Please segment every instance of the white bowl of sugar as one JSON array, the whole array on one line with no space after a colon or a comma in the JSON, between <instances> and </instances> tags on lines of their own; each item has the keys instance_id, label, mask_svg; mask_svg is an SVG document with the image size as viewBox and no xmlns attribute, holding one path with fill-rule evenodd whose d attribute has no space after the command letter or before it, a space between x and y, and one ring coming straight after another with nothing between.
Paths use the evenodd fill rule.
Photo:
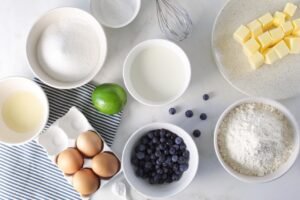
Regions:
<instances>
[{"instance_id":1,"label":"white bowl of sugar","mask_svg":"<svg viewBox=\"0 0 300 200\"><path fill-rule=\"evenodd\" d=\"M125 26L129 24L135 19L138 14L140 10L141 4L141 0L125 0L127 1L121 0L91 0L90 4L90 8L91 12L99 22L103 25L107 27L114 28L120 28Z\"/></svg>"},{"instance_id":2,"label":"white bowl of sugar","mask_svg":"<svg viewBox=\"0 0 300 200\"><path fill-rule=\"evenodd\" d=\"M44 15L35 23L30 32L27 39L27 44L26 48L28 61L34 74L45 83L53 87L61 89L67 89L79 87L89 82L99 71L102 67L105 61L107 50L107 40L103 29L96 19L88 13L82 10L75 8L64 7L51 10Z\"/></svg>"},{"instance_id":3,"label":"white bowl of sugar","mask_svg":"<svg viewBox=\"0 0 300 200\"><path fill-rule=\"evenodd\" d=\"M132 49L125 60L123 70L123 76L126 87L131 95L138 101L143 104L151 106L160 106L169 104L177 99L185 92L189 85L191 77L191 69L188 57L182 49L174 43L167 40L159 39L154 39L145 41L139 44Z\"/></svg>"},{"instance_id":4,"label":"white bowl of sugar","mask_svg":"<svg viewBox=\"0 0 300 200\"><path fill-rule=\"evenodd\" d=\"M239 180L249 183L258 183L269 182L278 178L285 174L293 165L297 158L299 153L299 130L298 125L295 119L288 109L281 104L273 100L262 98L254 97L240 100L229 106L221 115L216 125L214 135L214 146L217 157L222 166L227 172Z\"/></svg>"}]
</instances>

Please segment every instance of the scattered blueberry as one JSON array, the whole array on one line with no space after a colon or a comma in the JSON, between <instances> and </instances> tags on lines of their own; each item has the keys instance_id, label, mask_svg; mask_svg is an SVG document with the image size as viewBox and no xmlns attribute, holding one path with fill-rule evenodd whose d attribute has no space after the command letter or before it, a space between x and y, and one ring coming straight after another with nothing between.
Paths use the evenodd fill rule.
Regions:
<instances>
[{"instance_id":1,"label":"scattered blueberry","mask_svg":"<svg viewBox=\"0 0 300 200\"><path fill-rule=\"evenodd\" d=\"M170 114L172 115L176 114L176 109L174 108L170 108L169 111Z\"/></svg>"},{"instance_id":2,"label":"scattered blueberry","mask_svg":"<svg viewBox=\"0 0 300 200\"><path fill-rule=\"evenodd\" d=\"M208 94L204 94L203 96L203 100L207 101L209 99L209 95Z\"/></svg>"},{"instance_id":3,"label":"scattered blueberry","mask_svg":"<svg viewBox=\"0 0 300 200\"><path fill-rule=\"evenodd\" d=\"M147 133L143 136L134 148L134 152L131 158L131 162L134 167L137 176L147 180L151 184L157 184L170 183L179 180L184 172L188 169L188 162L190 158L189 152L182 138L166 129L157 129L159 130L154 130Z\"/></svg>"},{"instance_id":4,"label":"scattered blueberry","mask_svg":"<svg viewBox=\"0 0 300 200\"><path fill-rule=\"evenodd\" d=\"M200 137L201 135L201 134L200 130L197 129L193 131L193 136L196 137Z\"/></svg>"},{"instance_id":5,"label":"scattered blueberry","mask_svg":"<svg viewBox=\"0 0 300 200\"><path fill-rule=\"evenodd\" d=\"M181 144L183 140L182 139L181 137L176 137L175 139L175 143L179 145L180 144Z\"/></svg>"},{"instance_id":6,"label":"scattered blueberry","mask_svg":"<svg viewBox=\"0 0 300 200\"><path fill-rule=\"evenodd\" d=\"M192 110L188 110L185 112L185 116L189 118L191 118L193 115L193 111Z\"/></svg>"},{"instance_id":7,"label":"scattered blueberry","mask_svg":"<svg viewBox=\"0 0 300 200\"><path fill-rule=\"evenodd\" d=\"M205 113L201 113L200 116L201 121L202 120L206 120L207 119L207 115Z\"/></svg>"}]
</instances>

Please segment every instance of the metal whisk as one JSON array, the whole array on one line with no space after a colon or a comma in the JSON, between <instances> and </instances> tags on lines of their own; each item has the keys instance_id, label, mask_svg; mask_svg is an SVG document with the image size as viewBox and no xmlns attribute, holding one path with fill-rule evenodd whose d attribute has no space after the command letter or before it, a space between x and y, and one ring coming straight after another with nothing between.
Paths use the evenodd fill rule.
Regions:
<instances>
[{"instance_id":1,"label":"metal whisk","mask_svg":"<svg viewBox=\"0 0 300 200\"><path fill-rule=\"evenodd\" d=\"M158 20L159 25L161 30L167 37L168 38L172 40L181 41L185 39L189 36L192 31L192 21L187 11L173 0L156 0L156 4Z\"/></svg>"}]
</instances>

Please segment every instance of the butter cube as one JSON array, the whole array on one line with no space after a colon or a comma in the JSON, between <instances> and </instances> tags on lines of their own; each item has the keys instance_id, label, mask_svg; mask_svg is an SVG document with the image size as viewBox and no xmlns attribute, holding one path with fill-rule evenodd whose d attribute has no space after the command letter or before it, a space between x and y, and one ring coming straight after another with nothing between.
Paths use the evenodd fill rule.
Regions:
<instances>
[{"instance_id":1,"label":"butter cube","mask_svg":"<svg viewBox=\"0 0 300 200\"><path fill-rule=\"evenodd\" d=\"M273 44L275 44L284 38L285 35L281 27L276 27L278 28L275 28L269 31L271 37L273 42Z\"/></svg>"},{"instance_id":2,"label":"butter cube","mask_svg":"<svg viewBox=\"0 0 300 200\"><path fill-rule=\"evenodd\" d=\"M290 53L295 54L299 54L300 52L300 37L286 37L285 40L286 43L289 48L290 52Z\"/></svg>"},{"instance_id":3,"label":"butter cube","mask_svg":"<svg viewBox=\"0 0 300 200\"><path fill-rule=\"evenodd\" d=\"M260 49L260 44L253 38L251 38L251 39L247 41L244 45L244 51L245 53L248 57L254 54L254 53Z\"/></svg>"},{"instance_id":4,"label":"butter cube","mask_svg":"<svg viewBox=\"0 0 300 200\"><path fill-rule=\"evenodd\" d=\"M266 32L264 33L257 38L262 48L262 50L266 49L267 48L273 44L273 41L271 37L269 32Z\"/></svg>"},{"instance_id":5,"label":"butter cube","mask_svg":"<svg viewBox=\"0 0 300 200\"><path fill-rule=\"evenodd\" d=\"M276 62L278 59L279 61L279 58L274 48L271 48L269 49L264 52L265 62L267 64L272 64Z\"/></svg>"},{"instance_id":6,"label":"butter cube","mask_svg":"<svg viewBox=\"0 0 300 200\"><path fill-rule=\"evenodd\" d=\"M287 15L288 19L289 19L294 16L295 13L297 9L297 6L291 3L287 3L285 7L283 12Z\"/></svg>"},{"instance_id":7,"label":"butter cube","mask_svg":"<svg viewBox=\"0 0 300 200\"><path fill-rule=\"evenodd\" d=\"M246 26L242 25L235 31L234 35L234 39L240 43L242 44L244 43L251 38L251 33L250 31Z\"/></svg>"},{"instance_id":8,"label":"butter cube","mask_svg":"<svg viewBox=\"0 0 300 200\"><path fill-rule=\"evenodd\" d=\"M275 50L279 58L281 58L281 59L289 54L289 49L285 42L282 40L272 48L276 49Z\"/></svg>"},{"instance_id":9,"label":"butter cube","mask_svg":"<svg viewBox=\"0 0 300 200\"><path fill-rule=\"evenodd\" d=\"M258 52L256 52L252 55L249 57L249 61L253 69L257 69L263 65L264 63L264 57L261 53L257 51Z\"/></svg>"},{"instance_id":10,"label":"butter cube","mask_svg":"<svg viewBox=\"0 0 300 200\"><path fill-rule=\"evenodd\" d=\"M279 26L284 23L286 18L286 14L285 13L276 11L274 15L274 19L273 21L274 25Z\"/></svg>"},{"instance_id":11,"label":"butter cube","mask_svg":"<svg viewBox=\"0 0 300 200\"><path fill-rule=\"evenodd\" d=\"M257 37L257 36L262 34L263 32L262 24L257 20L253 20L255 21L250 22L247 26L250 30L253 37Z\"/></svg>"},{"instance_id":12,"label":"butter cube","mask_svg":"<svg viewBox=\"0 0 300 200\"><path fill-rule=\"evenodd\" d=\"M291 23L293 23L293 27L294 27L293 33L295 33L299 31L300 31L300 18L295 20Z\"/></svg>"},{"instance_id":13,"label":"butter cube","mask_svg":"<svg viewBox=\"0 0 300 200\"><path fill-rule=\"evenodd\" d=\"M293 33L294 36L296 36L300 37L300 30L298 31Z\"/></svg>"},{"instance_id":14,"label":"butter cube","mask_svg":"<svg viewBox=\"0 0 300 200\"><path fill-rule=\"evenodd\" d=\"M285 33L285 37L286 36L290 35L293 31L294 28L292 22L290 21L286 21L288 22L283 22L285 23L281 24L281 27L283 31Z\"/></svg>"},{"instance_id":15,"label":"butter cube","mask_svg":"<svg viewBox=\"0 0 300 200\"><path fill-rule=\"evenodd\" d=\"M272 27L273 23L273 15L272 17L271 13L266 13L265 15L261 16L258 20L262 25L264 31L270 30L269 29Z\"/></svg>"}]
</instances>

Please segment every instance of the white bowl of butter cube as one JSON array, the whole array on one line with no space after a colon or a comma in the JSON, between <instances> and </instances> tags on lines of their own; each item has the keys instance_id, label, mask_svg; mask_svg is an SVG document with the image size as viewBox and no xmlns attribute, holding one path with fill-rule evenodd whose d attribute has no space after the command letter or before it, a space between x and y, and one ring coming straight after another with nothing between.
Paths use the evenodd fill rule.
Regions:
<instances>
[{"instance_id":1,"label":"white bowl of butter cube","mask_svg":"<svg viewBox=\"0 0 300 200\"><path fill-rule=\"evenodd\" d=\"M42 131L46 124L48 119L49 110L48 101L46 96L43 90L37 84L30 80L25 78L19 77L11 77L0 80L0 143L11 145L16 145L23 144L33 139Z\"/></svg>"},{"instance_id":2,"label":"white bowl of butter cube","mask_svg":"<svg viewBox=\"0 0 300 200\"><path fill-rule=\"evenodd\" d=\"M300 94L300 89L298 86L300 83L300 71L297 66L300 61L300 13L298 6L295 2L287 2L283 0L272 2L271 6L268 2L251 0L247 1L230 0L220 12L215 22L212 40L212 45L216 62L221 73L230 84L242 93L252 96L262 96L277 99L283 99L295 96Z\"/></svg>"}]
</instances>

